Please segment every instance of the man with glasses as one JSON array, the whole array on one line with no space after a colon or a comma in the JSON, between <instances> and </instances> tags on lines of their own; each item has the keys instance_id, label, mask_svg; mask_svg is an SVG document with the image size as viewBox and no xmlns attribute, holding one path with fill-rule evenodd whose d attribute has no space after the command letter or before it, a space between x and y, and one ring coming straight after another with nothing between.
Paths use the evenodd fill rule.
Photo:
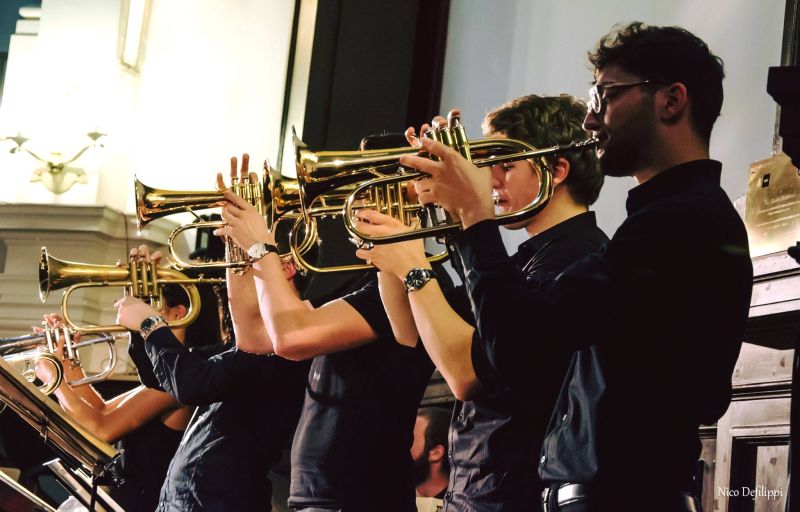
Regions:
<instances>
[{"instance_id":1,"label":"man with glasses","mask_svg":"<svg viewBox=\"0 0 800 512\"><path fill-rule=\"evenodd\" d=\"M581 260L550 281L533 286L525 282L507 256L494 223L492 203L484 199L491 187L489 176L441 144L423 140L423 146L441 161L405 156L402 163L429 173L431 178L417 183L420 201L437 203L460 216L465 228L456 243L466 269L467 288L476 313L478 335L471 359L478 378L487 373L504 377L496 386L533 374L566 351L574 353L544 441L538 472L549 487L545 493L546 509L572 512L618 510L699 511L694 470L700 451L698 425L714 423L726 410L731 397L731 374L739 352L750 300L752 271L745 228L719 184L721 163L709 160L709 135L722 105L723 64L698 37L678 27L650 27L636 22L605 35L589 56L595 68L595 84L584 126L596 134L601 168L607 176L632 176L639 182L627 197L628 217L604 249ZM521 336L520 325L511 318L524 318L529 334Z\"/></svg>"}]
</instances>

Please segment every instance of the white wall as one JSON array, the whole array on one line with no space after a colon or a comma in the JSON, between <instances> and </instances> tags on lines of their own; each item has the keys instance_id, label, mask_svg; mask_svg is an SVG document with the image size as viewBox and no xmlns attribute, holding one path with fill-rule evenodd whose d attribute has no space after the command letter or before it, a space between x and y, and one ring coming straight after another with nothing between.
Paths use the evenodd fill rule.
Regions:
<instances>
[{"instance_id":1,"label":"white wall","mask_svg":"<svg viewBox=\"0 0 800 512\"><path fill-rule=\"evenodd\" d=\"M43 0L40 28L35 47L25 58L36 64L9 70L0 118L0 137L21 131L31 138L30 147L45 152L58 143L67 154L85 143L84 132L96 129L109 134L103 150L90 153L76 163L88 167L91 162L94 176L89 185L79 185L67 195L67 202L107 205L129 212L133 210L132 175L137 174L146 184L162 188L211 190L216 172L227 172L229 156L248 151L257 171L265 158L276 160L294 2L283 0L153 0L146 49L139 73L130 73L116 60L120 2L105 0ZM0 167L11 170L25 190L7 186L0 193L0 202L65 202L49 193L40 185L26 185L27 177L37 164L23 154L9 158L5 142L0 150ZM46 143L46 132L56 133Z\"/></svg>"},{"instance_id":2,"label":"white wall","mask_svg":"<svg viewBox=\"0 0 800 512\"><path fill-rule=\"evenodd\" d=\"M616 23L638 20L654 25L680 25L704 39L712 50L726 62L725 103L712 135L711 155L724 163L722 184L732 200L746 191L749 164L770 155L775 121L775 104L766 91L767 69L779 65L785 0L675 0L668 2L625 0L536 0L504 0L500 1L454 0L451 7L441 106L441 112L459 106L471 137L479 136L482 117L486 112L512 98L531 93L554 94L565 92L585 98L592 76L586 53ZM610 236L625 217L624 199L633 182L630 178L616 179L607 179L600 200L594 205L600 225ZM513 233L507 240L516 245L523 233Z\"/></svg>"}]
</instances>

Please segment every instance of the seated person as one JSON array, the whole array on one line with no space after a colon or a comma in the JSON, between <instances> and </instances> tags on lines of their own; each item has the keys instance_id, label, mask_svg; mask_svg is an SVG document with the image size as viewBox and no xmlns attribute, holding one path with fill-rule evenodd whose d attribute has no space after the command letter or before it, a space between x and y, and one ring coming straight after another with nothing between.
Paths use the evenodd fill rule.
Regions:
<instances>
[{"instance_id":1,"label":"seated person","mask_svg":"<svg viewBox=\"0 0 800 512\"><path fill-rule=\"evenodd\" d=\"M435 498L441 503L448 485L450 470L448 459L448 435L451 411L436 407L422 407L418 411L414 429L414 438L411 450L412 458L414 462L415 481L418 509L420 502L420 498Z\"/></svg>"}]
</instances>

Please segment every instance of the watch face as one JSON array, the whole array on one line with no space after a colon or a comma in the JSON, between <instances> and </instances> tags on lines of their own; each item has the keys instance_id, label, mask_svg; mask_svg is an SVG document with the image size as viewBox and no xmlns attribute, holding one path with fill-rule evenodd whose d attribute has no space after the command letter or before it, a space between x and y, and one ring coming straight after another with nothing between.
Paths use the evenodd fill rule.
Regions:
<instances>
[{"instance_id":1,"label":"watch face","mask_svg":"<svg viewBox=\"0 0 800 512\"><path fill-rule=\"evenodd\" d=\"M415 290L420 288L429 281L431 277L429 272L424 269L412 269L407 275L405 280L406 288L409 290Z\"/></svg>"}]
</instances>

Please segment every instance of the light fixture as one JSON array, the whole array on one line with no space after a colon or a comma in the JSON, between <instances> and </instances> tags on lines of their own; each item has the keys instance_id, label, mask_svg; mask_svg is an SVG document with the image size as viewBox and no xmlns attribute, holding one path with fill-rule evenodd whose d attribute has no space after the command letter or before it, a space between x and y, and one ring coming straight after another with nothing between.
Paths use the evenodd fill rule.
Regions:
<instances>
[{"instance_id":1,"label":"light fixture","mask_svg":"<svg viewBox=\"0 0 800 512\"><path fill-rule=\"evenodd\" d=\"M150 10L151 0L123 0L121 8L118 49L119 58L122 64L133 71L138 71L141 58L144 49Z\"/></svg>"},{"instance_id":2,"label":"light fixture","mask_svg":"<svg viewBox=\"0 0 800 512\"><path fill-rule=\"evenodd\" d=\"M95 147L103 147L102 143L97 142L107 134L96 131L92 131L85 135L92 141L69 158L62 158L61 152L50 152L50 158L43 158L23 145L30 139L20 134L10 137L3 137L0 141L9 140L13 141L16 145L10 149L11 154L23 151L45 165L34 170L30 182L40 182L51 192L57 196L69 190L75 183L88 184L88 176L83 168L68 165L79 159L89 149Z\"/></svg>"}]
</instances>

